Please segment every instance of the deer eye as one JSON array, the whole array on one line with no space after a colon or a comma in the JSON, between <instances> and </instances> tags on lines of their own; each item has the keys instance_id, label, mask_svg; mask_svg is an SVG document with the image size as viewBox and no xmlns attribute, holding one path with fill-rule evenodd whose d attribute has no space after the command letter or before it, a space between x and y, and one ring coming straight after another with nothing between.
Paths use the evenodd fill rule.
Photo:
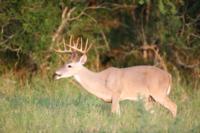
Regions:
<instances>
[{"instance_id":1,"label":"deer eye","mask_svg":"<svg viewBox=\"0 0 200 133\"><path fill-rule=\"evenodd\" d=\"M73 66L69 65L66 67L70 68Z\"/></svg>"}]
</instances>

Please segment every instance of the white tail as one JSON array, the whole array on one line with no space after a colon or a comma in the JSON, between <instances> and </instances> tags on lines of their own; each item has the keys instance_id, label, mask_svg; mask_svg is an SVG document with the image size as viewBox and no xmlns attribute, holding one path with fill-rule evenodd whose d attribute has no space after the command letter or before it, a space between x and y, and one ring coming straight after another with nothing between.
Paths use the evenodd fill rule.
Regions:
<instances>
[{"instance_id":1,"label":"white tail","mask_svg":"<svg viewBox=\"0 0 200 133\"><path fill-rule=\"evenodd\" d=\"M78 60L73 54L71 63L66 63L62 68L58 69L55 73L55 79L65 78L73 76L88 92L103 100L107 102L112 102L112 112L120 113L120 107L119 102L126 99L131 100L138 100L138 97L141 96L144 98L147 109L151 106L152 98L170 111L174 117L176 116L177 108L176 104L169 99L168 95L170 91L171 83L171 75L167 72L156 67L152 66L137 66L125 68L119 68L111 67L100 72L93 72L83 66L87 60L86 52L87 53L91 45L88 45L88 40L85 47L83 49L82 38L79 45L79 39L76 41L72 41L72 36L70 39L70 44L68 44L69 50L66 50L66 45L64 41L65 50L55 50L58 52L81 52L83 55Z\"/></svg>"}]
</instances>

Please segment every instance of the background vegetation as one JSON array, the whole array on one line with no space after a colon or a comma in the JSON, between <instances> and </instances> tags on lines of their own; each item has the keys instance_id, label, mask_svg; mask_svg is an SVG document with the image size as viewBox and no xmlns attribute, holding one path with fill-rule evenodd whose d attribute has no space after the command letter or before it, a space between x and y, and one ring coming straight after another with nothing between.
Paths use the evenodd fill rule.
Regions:
<instances>
[{"instance_id":1,"label":"background vegetation","mask_svg":"<svg viewBox=\"0 0 200 133\"><path fill-rule=\"evenodd\" d=\"M104 0L50 0L0 0L0 110L0 131L5 132L63 132L67 131L76 132L144 132L197 132L200 130L198 113L200 110L200 103L199 99L200 95L200 32L200 1L194 0L178 0L174 1L170 0ZM88 54L89 59L87 65L91 70L98 71L104 69L110 66L123 67L144 64L149 64L157 66L167 70L173 75L174 83L172 94L172 98L177 102L179 111L176 119L172 119L166 110L156 105L156 113L151 115L143 109L142 101L138 103L122 102L122 114L121 118L109 114L110 106L83 91L79 91L80 87L72 80L52 81L52 74L56 68L62 64L66 60L67 56L55 53L54 48L57 48L57 43L64 38L68 39L71 34L77 37L87 38L94 45ZM64 9L68 9L63 18L61 17Z\"/></svg>"},{"instance_id":2,"label":"background vegetation","mask_svg":"<svg viewBox=\"0 0 200 133\"><path fill-rule=\"evenodd\" d=\"M44 0L39 1L35 0L16 0L8 1L2 0L0 6L0 23L1 27L0 40L0 54L1 74L5 73L10 70L19 71L20 69L32 73L38 71L43 71L48 72L48 68L53 68L54 64L58 64L59 58L52 49L56 46L52 41L52 36L56 41L63 37L68 37L71 35L78 37L88 38L94 45L89 54L89 66L97 70L112 65L120 67L142 64L156 64L156 62L163 62L170 71L181 77L184 73L191 78L199 78L200 54L199 50L200 46L200 28L199 11L200 2L193 0L179 0L175 1L165 0L134 0L108 1L98 0L81 1L54 0L50 1ZM66 23L64 23L62 30L58 32L58 28L63 22L61 19L62 11L67 8L69 17ZM159 50L160 59L156 56L151 49L147 49L146 52L142 51L146 45L149 46L155 45Z\"/></svg>"}]
</instances>

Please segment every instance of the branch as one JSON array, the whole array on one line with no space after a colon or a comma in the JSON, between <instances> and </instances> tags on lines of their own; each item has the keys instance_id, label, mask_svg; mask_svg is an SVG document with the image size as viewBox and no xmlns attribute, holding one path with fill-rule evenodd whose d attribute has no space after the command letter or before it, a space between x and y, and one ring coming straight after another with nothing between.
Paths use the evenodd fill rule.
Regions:
<instances>
[{"instance_id":1,"label":"branch","mask_svg":"<svg viewBox=\"0 0 200 133\"><path fill-rule=\"evenodd\" d=\"M1 42L0 41L0 45L3 45L4 44L13 38L15 35L12 35L10 36L5 40Z\"/></svg>"},{"instance_id":2,"label":"branch","mask_svg":"<svg viewBox=\"0 0 200 133\"><path fill-rule=\"evenodd\" d=\"M199 67L200 63L200 62L199 62L195 64L187 64L182 61L181 60L177 52L178 51L175 51L175 55L177 64L180 66L181 66L185 68L192 69L198 67Z\"/></svg>"},{"instance_id":3,"label":"branch","mask_svg":"<svg viewBox=\"0 0 200 133\"><path fill-rule=\"evenodd\" d=\"M97 22L96 20L84 12L88 11L86 10L90 10L93 9L91 10L103 8L107 9L105 8L107 7L97 6L90 6L92 7L88 7L84 9L83 10L83 11L76 16L74 17L72 17L73 11L74 13L76 9L75 7L71 9L68 9L68 7L65 7L62 13L62 18L61 23L54 35L52 37L52 42L58 42L62 39L62 35L64 31L65 27L66 28L68 24L69 23L78 19L84 15L91 18L93 21Z\"/></svg>"},{"instance_id":4,"label":"branch","mask_svg":"<svg viewBox=\"0 0 200 133\"><path fill-rule=\"evenodd\" d=\"M106 45L107 50L110 51L110 47L108 41L104 32L103 31L102 29L101 31L100 31L104 41Z\"/></svg>"},{"instance_id":5,"label":"branch","mask_svg":"<svg viewBox=\"0 0 200 133\"><path fill-rule=\"evenodd\" d=\"M61 41L59 40L63 37L61 37L64 30L69 21L70 17L71 19L71 15L75 10L75 8L69 9L67 8L69 7L65 7L65 8L62 13L62 18L61 23L54 35L52 37L52 41L54 42Z\"/></svg>"},{"instance_id":6,"label":"branch","mask_svg":"<svg viewBox=\"0 0 200 133\"><path fill-rule=\"evenodd\" d=\"M162 57L159 53L159 48L155 45L154 44L150 45L144 44L146 45L141 46L141 49L145 51L147 54L147 50L149 50L153 51L154 55L155 55L154 60L154 64L155 66L160 65L166 72L167 70L167 68L163 58Z\"/></svg>"},{"instance_id":7,"label":"branch","mask_svg":"<svg viewBox=\"0 0 200 133\"><path fill-rule=\"evenodd\" d=\"M114 6L113 7L112 11L113 10L126 9L135 9L136 7L136 5L132 5L122 4L124 5L120 4L113 4L110 6Z\"/></svg>"}]
</instances>

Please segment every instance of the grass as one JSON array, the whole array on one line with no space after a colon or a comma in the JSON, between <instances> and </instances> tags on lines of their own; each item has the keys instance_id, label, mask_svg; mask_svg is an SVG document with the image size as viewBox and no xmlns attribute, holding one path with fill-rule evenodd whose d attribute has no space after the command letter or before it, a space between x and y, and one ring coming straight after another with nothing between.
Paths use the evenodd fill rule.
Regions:
<instances>
[{"instance_id":1,"label":"grass","mask_svg":"<svg viewBox=\"0 0 200 133\"><path fill-rule=\"evenodd\" d=\"M71 133L75 132L86 133L95 133L93 132L108 133L114 132L121 133L128 133L130 132L135 133L186 133L199 133L200 129L200 88L197 90L193 90L187 85L180 85L180 83L175 83L172 91L171 98L178 104L178 114L176 118L172 118L171 114L164 108L156 104L154 108L156 113L152 114L145 111L142 101L136 102L124 101L120 103L121 107L121 117L117 116L110 113L110 104L104 102L89 94L80 87L78 87L70 82L70 80L65 79L57 81L45 80L35 77L31 83L27 83L22 87L11 77L0 77L0 133L23 133L27 132L34 133L62 133L66 132Z\"/></svg>"}]
</instances>

